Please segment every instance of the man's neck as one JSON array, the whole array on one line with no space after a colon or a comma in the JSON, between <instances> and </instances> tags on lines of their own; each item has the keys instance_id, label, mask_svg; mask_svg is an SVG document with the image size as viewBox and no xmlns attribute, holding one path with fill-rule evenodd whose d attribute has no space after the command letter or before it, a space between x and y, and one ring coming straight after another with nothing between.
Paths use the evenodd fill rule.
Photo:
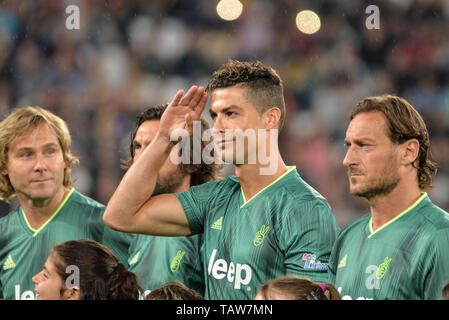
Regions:
<instances>
[{"instance_id":1,"label":"man's neck","mask_svg":"<svg viewBox=\"0 0 449 320\"><path fill-rule=\"evenodd\" d=\"M189 190L191 186L191 174L186 174L184 177L182 182L180 186L178 186L174 191L173 189L173 193L180 193L185 192Z\"/></svg>"},{"instance_id":2,"label":"man's neck","mask_svg":"<svg viewBox=\"0 0 449 320\"><path fill-rule=\"evenodd\" d=\"M377 197L370 200L370 204L372 217L372 230L375 231L393 219L413 205L422 195L418 185L413 183L407 186L405 183L400 183L394 190L387 195Z\"/></svg>"},{"instance_id":3,"label":"man's neck","mask_svg":"<svg viewBox=\"0 0 449 320\"><path fill-rule=\"evenodd\" d=\"M40 200L32 199L18 195L19 202L21 206L29 224L32 228L36 230L40 228L55 212L64 200L68 194L70 190L62 186L51 198L43 200L39 199Z\"/></svg>"},{"instance_id":4,"label":"man's neck","mask_svg":"<svg viewBox=\"0 0 449 320\"><path fill-rule=\"evenodd\" d=\"M277 159L277 164L276 168L273 173L269 174L261 174L261 169L265 167L259 164L248 164L237 166L235 172L239 180L246 201L250 200L254 196L263 189L269 185L281 176L287 171L287 167L283 161L280 154Z\"/></svg>"}]
</instances>

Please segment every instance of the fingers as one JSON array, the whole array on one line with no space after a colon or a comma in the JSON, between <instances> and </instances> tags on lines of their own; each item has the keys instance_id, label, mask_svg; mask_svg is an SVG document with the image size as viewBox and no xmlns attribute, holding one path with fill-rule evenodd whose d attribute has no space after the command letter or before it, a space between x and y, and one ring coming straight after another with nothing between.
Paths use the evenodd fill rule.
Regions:
<instances>
[{"instance_id":1,"label":"fingers","mask_svg":"<svg viewBox=\"0 0 449 320\"><path fill-rule=\"evenodd\" d=\"M201 98L200 96L200 101L198 102L196 107L194 111L198 118L202 113L206 105L208 98L208 94L207 92L203 92Z\"/></svg>"},{"instance_id":2,"label":"fingers","mask_svg":"<svg viewBox=\"0 0 449 320\"><path fill-rule=\"evenodd\" d=\"M180 104L180 105L185 106L189 106L190 103L192 99L197 93L198 87L196 86L192 86L187 92L183 98Z\"/></svg>"},{"instance_id":3,"label":"fingers","mask_svg":"<svg viewBox=\"0 0 449 320\"><path fill-rule=\"evenodd\" d=\"M187 105L193 109L195 109L200 101L201 101L204 91L204 87L200 86L201 87L196 88L196 90L188 102Z\"/></svg>"},{"instance_id":4,"label":"fingers","mask_svg":"<svg viewBox=\"0 0 449 320\"><path fill-rule=\"evenodd\" d=\"M182 96L184 92L183 90L179 90L174 97L170 105L170 106L174 107L178 106L187 107L191 109L195 114L195 115L199 117L203 111L208 99L208 95L205 91L204 87L200 86L192 86L185 95L183 98Z\"/></svg>"},{"instance_id":5,"label":"fingers","mask_svg":"<svg viewBox=\"0 0 449 320\"><path fill-rule=\"evenodd\" d=\"M184 91L182 90L178 90L178 92L177 92L172 100L169 105L172 106L177 106L179 103L184 93Z\"/></svg>"}]
</instances>

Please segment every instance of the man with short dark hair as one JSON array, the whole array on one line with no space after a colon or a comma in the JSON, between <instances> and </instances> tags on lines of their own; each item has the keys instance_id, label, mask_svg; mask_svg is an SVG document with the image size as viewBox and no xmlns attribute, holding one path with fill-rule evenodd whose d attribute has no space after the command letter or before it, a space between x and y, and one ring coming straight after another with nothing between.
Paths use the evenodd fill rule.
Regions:
<instances>
[{"instance_id":1,"label":"man with short dark hair","mask_svg":"<svg viewBox=\"0 0 449 320\"><path fill-rule=\"evenodd\" d=\"M150 197L156 184L157 174L173 148L174 143L170 137L178 130L193 134L193 121L199 118L206 104L208 96L203 87L193 86L182 99L183 91L179 90L161 118L159 130L153 141L128 171L110 200L104 216L105 222L113 228L123 231L162 235L185 235L203 233L203 265L206 282L205 299L253 299L261 283L289 273L305 276L317 281L327 281L327 264L331 248L339 230L334 216L327 201L300 177L295 167L286 167L277 147L278 131L282 124L285 111L282 82L275 71L259 62L230 61L219 69L213 76L207 88L211 95L210 112L220 157L236 165L236 176L190 188L187 192Z\"/></svg>"},{"instance_id":2,"label":"man with short dark hair","mask_svg":"<svg viewBox=\"0 0 449 320\"><path fill-rule=\"evenodd\" d=\"M372 211L342 231L334 246L329 266L332 282L339 290L344 299L441 299L441 289L449 280L449 214L432 203L425 191L431 188L433 176L436 172L436 164L428 158L430 143L427 128L419 113L404 98L388 95L367 98L358 103L351 113L345 140L347 151L343 164L347 167L351 194L366 198Z\"/></svg>"}]
</instances>

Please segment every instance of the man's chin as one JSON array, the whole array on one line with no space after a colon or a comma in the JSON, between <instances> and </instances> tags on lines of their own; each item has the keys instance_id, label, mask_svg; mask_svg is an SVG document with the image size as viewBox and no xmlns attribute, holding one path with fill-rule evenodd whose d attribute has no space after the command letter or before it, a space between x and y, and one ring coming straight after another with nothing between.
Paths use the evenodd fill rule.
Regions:
<instances>
[{"instance_id":1,"label":"man's chin","mask_svg":"<svg viewBox=\"0 0 449 320\"><path fill-rule=\"evenodd\" d=\"M49 191L45 190L32 190L28 192L19 192L28 200L33 201L33 203L42 203L47 201L48 200L53 196L54 196L54 192Z\"/></svg>"},{"instance_id":2,"label":"man's chin","mask_svg":"<svg viewBox=\"0 0 449 320\"><path fill-rule=\"evenodd\" d=\"M350 191L351 194L355 196L367 199L369 201L379 196L385 195L388 194L387 192L376 189L369 189L365 190L358 190Z\"/></svg>"},{"instance_id":3,"label":"man's chin","mask_svg":"<svg viewBox=\"0 0 449 320\"><path fill-rule=\"evenodd\" d=\"M27 199L35 201L41 201L49 199L51 197L51 193L49 192L45 192L39 191L41 192L35 192L23 193Z\"/></svg>"},{"instance_id":4,"label":"man's chin","mask_svg":"<svg viewBox=\"0 0 449 320\"><path fill-rule=\"evenodd\" d=\"M350 193L356 196L366 198L367 200L371 200L380 196L385 196L391 193L396 187L400 180L396 179L394 180L392 179L388 181L383 181L383 183L366 185L366 183L363 187L359 185L358 188L355 186L350 184Z\"/></svg>"},{"instance_id":5,"label":"man's chin","mask_svg":"<svg viewBox=\"0 0 449 320\"><path fill-rule=\"evenodd\" d=\"M152 196L154 196L164 194L169 194L176 193L176 191L179 186L181 181L177 181L173 180L172 183L168 183L167 181L164 185L161 185L158 181L152 194Z\"/></svg>"},{"instance_id":6,"label":"man's chin","mask_svg":"<svg viewBox=\"0 0 449 320\"><path fill-rule=\"evenodd\" d=\"M155 189L152 194L152 196L155 196L166 193L172 193L167 191L170 191L168 190L162 190L158 188L155 188Z\"/></svg>"},{"instance_id":7,"label":"man's chin","mask_svg":"<svg viewBox=\"0 0 449 320\"><path fill-rule=\"evenodd\" d=\"M355 187L350 187L350 194L354 196L366 198L367 193L370 191Z\"/></svg>"}]
</instances>

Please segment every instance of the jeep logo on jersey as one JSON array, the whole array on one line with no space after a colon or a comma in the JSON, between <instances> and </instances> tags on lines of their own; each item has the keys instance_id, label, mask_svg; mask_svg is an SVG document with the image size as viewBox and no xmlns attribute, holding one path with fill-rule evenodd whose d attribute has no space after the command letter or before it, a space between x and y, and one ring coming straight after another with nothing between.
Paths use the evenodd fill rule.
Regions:
<instances>
[{"instance_id":1,"label":"jeep logo on jersey","mask_svg":"<svg viewBox=\"0 0 449 320\"><path fill-rule=\"evenodd\" d=\"M252 271L249 265L230 262L230 263L223 259L219 259L215 260L215 257L218 250L214 249L210 258L208 266L208 274L218 280L224 279L226 277L229 282L234 283L234 289L240 290L241 285L247 285L251 281L252 275ZM249 286L247 290L250 290Z\"/></svg>"}]
</instances>

